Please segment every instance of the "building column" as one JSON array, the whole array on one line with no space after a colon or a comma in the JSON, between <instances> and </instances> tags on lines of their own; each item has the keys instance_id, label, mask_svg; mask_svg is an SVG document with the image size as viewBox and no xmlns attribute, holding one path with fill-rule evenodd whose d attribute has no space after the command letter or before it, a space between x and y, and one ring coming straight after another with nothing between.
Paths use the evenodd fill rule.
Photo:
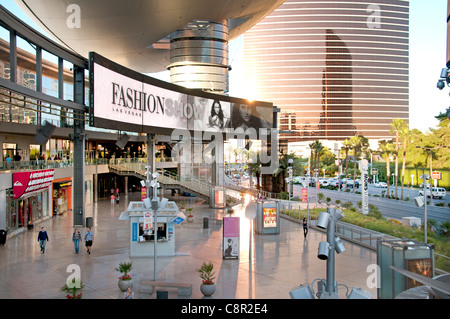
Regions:
<instances>
[{"instance_id":1,"label":"building column","mask_svg":"<svg viewBox=\"0 0 450 319\"><path fill-rule=\"evenodd\" d=\"M155 152L155 145L156 143L154 134L147 134L147 165L150 165L151 169L151 173L156 172Z\"/></svg>"},{"instance_id":2,"label":"building column","mask_svg":"<svg viewBox=\"0 0 450 319\"><path fill-rule=\"evenodd\" d=\"M84 112L80 111L74 111L73 152L73 212L73 225L81 227L85 226L84 219L85 221L85 209L84 205L85 201L85 133ZM84 69L76 66L74 68L74 102L84 105Z\"/></svg>"}]
</instances>

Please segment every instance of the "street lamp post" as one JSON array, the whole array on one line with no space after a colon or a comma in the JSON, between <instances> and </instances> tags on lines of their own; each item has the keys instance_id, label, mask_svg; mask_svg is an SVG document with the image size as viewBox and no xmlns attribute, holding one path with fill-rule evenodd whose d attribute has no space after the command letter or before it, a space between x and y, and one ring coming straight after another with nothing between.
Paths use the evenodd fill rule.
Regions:
<instances>
[{"instance_id":1,"label":"street lamp post","mask_svg":"<svg viewBox=\"0 0 450 319\"><path fill-rule=\"evenodd\" d=\"M293 166L292 168L293 163L293 159L291 157L289 160L288 158L288 162L289 168L288 166L289 180L288 188L289 187L288 194L289 202L288 200L289 205L289 209L291 209L291 200L293 188Z\"/></svg>"},{"instance_id":2,"label":"street lamp post","mask_svg":"<svg viewBox=\"0 0 450 319\"><path fill-rule=\"evenodd\" d=\"M424 174L420 177L424 180L424 186L423 190L424 196L424 229L425 245L427 242L427 209L426 192L426 188L427 180L431 178L431 176L426 175L428 174Z\"/></svg>"},{"instance_id":3,"label":"street lamp post","mask_svg":"<svg viewBox=\"0 0 450 319\"><path fill-rule=\"evenodd\" d=\"M428 147L416 146L416 148L420 148L426 150L430 152L430 202L431 206L433 202L432 199L433 198L432 191L431 179L432 177L432 154L433 150L436 150L442 148L448 148L448 147L444 145L440 145L442 146ZM426 200L426 196L425 194L425 198ZM426 185L426 182L425 183ZM425 193L425 190L424 191Z\"/></svg>"}]
</instances>

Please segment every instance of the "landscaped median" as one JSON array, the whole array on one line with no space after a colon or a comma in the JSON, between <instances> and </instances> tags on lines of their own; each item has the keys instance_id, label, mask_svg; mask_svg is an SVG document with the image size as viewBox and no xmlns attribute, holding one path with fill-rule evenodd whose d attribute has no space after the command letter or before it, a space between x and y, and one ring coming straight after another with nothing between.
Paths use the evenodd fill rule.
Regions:
<instances>
[{"instance_id":1,"label":"landscaped median","mask_svg":"<svg viewBox=\"0 0 450 319\"><path fill-rule=\"evenodd\" d=\"M376 207L372 207L371 211L367 216L360 213L350 204L346 203L341 208L344 213L344 218L340 221L346 223L365 228L369 230L381 233L398 238L414 239L420 242L424 242L424 234L423 227L412 227L403 225L400 221L393 219L387 219L378 214ZM436 256L435 261L435 267L446 272L450 272L450 259L438 255L450 256L450 242L449 238L450 232L450 222L446 222L440 224L432 220L428 220L428 229L427 234L428 244L434 244ZM307 209L282 209L281 213L301 222L303 218L307 218ZM326 211L326 207L320 208L309 209L309 217L312 221L318 219L320 212Z\"/></svg>"}]
</instances>

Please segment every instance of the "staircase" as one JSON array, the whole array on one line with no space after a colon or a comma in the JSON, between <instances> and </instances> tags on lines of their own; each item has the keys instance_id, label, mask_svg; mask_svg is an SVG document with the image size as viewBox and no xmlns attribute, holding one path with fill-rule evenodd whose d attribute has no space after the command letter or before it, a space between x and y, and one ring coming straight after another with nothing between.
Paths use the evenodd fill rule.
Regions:
<instances>
[{"instance_id":1,"label":"staircase","mask_svg":"<svg viewBox=\"0 0 450 319\"><path fill-rule=\"evenodd\" d=\"M171 188L190 193L196 196L209 200L210 196L210 190L213 186L213 184L203 181L201 181L190 176L181 176L173 174L165 170L158 170L158 182L166 188ZM145 180L147 179L146 172L147 172L146 167L147 163L141 162L132 162L125 160L111 160L109 164L109 171L121 175L132 175Z\"/></svg>"}]
</instances>

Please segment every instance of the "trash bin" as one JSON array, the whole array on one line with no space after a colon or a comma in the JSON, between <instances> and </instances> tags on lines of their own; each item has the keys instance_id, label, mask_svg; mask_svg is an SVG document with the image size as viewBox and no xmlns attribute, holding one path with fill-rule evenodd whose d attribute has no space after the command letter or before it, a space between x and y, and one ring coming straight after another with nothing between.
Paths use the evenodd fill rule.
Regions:
<instances>
[{"instance_id":1,"label":"trash bin","mask_svg":"<svg viewBox=\"0 0 450 319\"><path fill-rule=\"evenodd\" d=\"M0 232L0 245L2 245L2 246L6 243L7 231L3 229L1 229Z\"/></svg>"},{"instance_id":2,"label":"trash bin","mask_svg":"<svg viewBox=\"0 0 450 319\"><path fill-rule=\"evenodd\" d=\"M157 299L168 299L168 291L162 290L157 290Z\"/></svg>"},{"instance_id":3,"label":"trash bin","mask_svg":"<svg viewBox=\"0 0 450 319\"><path fill-rule=\"evenodd\" d=\"M207 217L203 217L203 229L208 229L209 227L209 218Z\"/></svg>"},{"instance_id":4,"label":"trash bin","mask_svg":"<svg viewBox=\"0 0 450 319\"><path fill-rule=\"evenodd\" d=\"M93 225L93 218L91 217L86 217L86 227L92 227Z\"/></svg>"}]
</instances>

